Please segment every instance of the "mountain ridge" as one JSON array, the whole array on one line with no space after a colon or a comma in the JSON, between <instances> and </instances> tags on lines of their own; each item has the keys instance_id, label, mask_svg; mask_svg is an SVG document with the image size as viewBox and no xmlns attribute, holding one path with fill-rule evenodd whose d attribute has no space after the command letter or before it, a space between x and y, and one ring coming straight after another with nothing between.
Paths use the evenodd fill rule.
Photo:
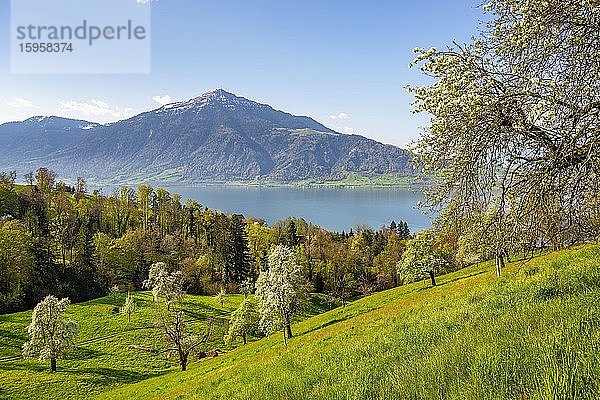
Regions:
<instances>
[{"instance_id":1,"label":"mountain ridge","mask_svg":"<svg viewBox=\"0 0 600 400\"><path fill-rule=\"evenodd\" d=\"M186 101L174 102L120 121L106 124L97 124L86 121L56 118L53 133L70 132L58 144L19 159L3 158L0 167L20 170L30 170L43 165L55 170L63 178L74 179L73 173L97 181L117 183L135 178L163 183L244 182L269 181L287 183L308 180L339 181L352 173L367 176L389 174L400 177L413 177L410 153L395 146L383 144L363 136L342 134L329 128L310 117L294 115L220 89L215 89ZM26 126L37 120L28 119L16 125L15 131L27 131L34 149L42 145L34 140L46 134L49 129L38 120L38 125ZM11 130L0 124L0 139L3 131ZM12 133L13 143L7 143L9 148L17 142Z\"/></svg>"}]
</instances>

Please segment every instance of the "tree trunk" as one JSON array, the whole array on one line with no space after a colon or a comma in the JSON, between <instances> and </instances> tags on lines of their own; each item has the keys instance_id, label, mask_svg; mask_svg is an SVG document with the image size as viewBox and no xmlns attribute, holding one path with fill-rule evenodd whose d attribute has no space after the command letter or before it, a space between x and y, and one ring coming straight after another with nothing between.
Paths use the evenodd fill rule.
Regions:
<instances>
[{"instance_id":1,"label":"tree trunk","mask_svg":"<svg viewBox=\"0 0 600 400\"><path fill-rule=\"evenodd\" d=\"M186 371L187 367L187 356L184 354L180 354L180 361L181 371Z\"/></svg>"},{"instance_id":2,"label":"tree trunk","mask_svg":"<svg viewBox=\"0 0 600 400\"><path fill-rule=\"evenodd\" d=\"M434 286L436 286L435 275L435 273L433 272L429 272L430 277L431 281L431 285Z\"/></svg>"},{"instance_id":3,"label":"tree trunk","mask_svg":"<svg viewBox=\"0 0 600 400\"><path fill-rule=\"evenodd\" d=\"M285 329L286 329L287 337L289 338L293 337L291 328L291 324L289 323L287 323Z\"/></svg>"},{"instance_id":4,"label":"tree trunk","mask_svg":"<svg viewBox=\"0 0 600 400\"><path fill-rule=\"evenodd\" d=\"M57 363L56 358L51 358L51 372L56 372L57 370Z\"/></svg>"},{"instance_id":5,"label":"tree trunk","mask_svg":"<svg viewBox=\"0 0 600 400\"><path fill-rule=\"evenodd\" d=\"M495 258L496 268L496 273L499 278L501 275L501 267L500 258L497 254Z\"/></svg>"},{"instance_id":6,"label":"tree trunk","mask_svg":"<svg viewBox=\"0 0 600 400\"><path fill-rule=\"evenodd\" d=\"M246 345L247 343L247 338L245 332L242 336L243 340L243 344Z\"/></svg>"}]
</instances>

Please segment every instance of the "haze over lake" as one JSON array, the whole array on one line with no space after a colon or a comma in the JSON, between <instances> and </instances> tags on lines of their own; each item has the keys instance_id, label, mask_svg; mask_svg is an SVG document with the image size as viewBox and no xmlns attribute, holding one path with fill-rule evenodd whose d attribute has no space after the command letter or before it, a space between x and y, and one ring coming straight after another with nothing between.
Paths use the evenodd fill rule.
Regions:
<instances>
[{"instance_id":1,"label":"haze over lake","mask_svg":"<svg viewBox=\"0 0 600 400\"><path fill-rule=\"evenodd\" d=\"M166 187L170 192L182 194L183 200L188 198L195 199L204 206L226 212L237 213L263 219L269 224L289 216L299 217L330 230L347 231L359 224L366 224L376 229L393 221L405 220L408 224L412 233L430 226L430 217L417 208L417 202L423 199L423 194L400 188L335 188L321 187L315 188L226 186L210 185L196 187Z\"/></svg>"}]
</instances>

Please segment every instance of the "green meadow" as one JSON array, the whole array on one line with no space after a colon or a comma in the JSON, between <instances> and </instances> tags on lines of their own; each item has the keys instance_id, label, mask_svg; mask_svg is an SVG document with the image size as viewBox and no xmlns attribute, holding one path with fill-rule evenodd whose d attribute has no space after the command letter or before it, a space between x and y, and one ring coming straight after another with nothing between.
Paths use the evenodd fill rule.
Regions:
<instances>
[{"instance_id":1,"label":"green meadow","mask_svg":"<svg viewBox=\"0 0 600 400\"><path fill-rule=\"evenodd\" d=\"M78 321L81 329L78 345L67 360L59 360L58 373L51 375L45 362L19 359L19 348L26 339L25 327L30 317L30 312L0 316L0 329L3 339L0 349L0 398L83 398L95 395L100 399L140 398L145 399L465 399L597 399L600 389L600 247L590 245L508 264L499 279L489 262L440 277L435 288L424 281L375 294L331 310L323 297L314 297L304 319L293 326L295 335L285 347L281 335L273 335L236 348L225 348L222 340L228 314L243 298L235 294L222 309L214 298L188 295L185 307L199 334L203 332L208 316L212 316L217 331L205 350L220 348L225 354L193 360L187 372L177 371L176 360L159 350L164 346L151 328L152 302L148 293L135 293L138 309L129 324L126 317L111 314L111 308L123 300L106 298L71 306L71 317ZM142 347L157 351L142 351Z\"/></svg>"},{"instance_id":2,"label":"green meadow","mask_svg":"<svg viewBox=\"0 0 600 400\"><path fill-rule=\"evenodd\" d=\"M152 327L156 317L151 294L147 292L132 293L136 303L136 309L129 322L127 316L113 313L113 307L123 305L126 294L102 298L71 306L67 317L77 321L79 326L76 346L67 359L58 361L58 373L49 373L49 363L37 360L22 360L21 355L21 346L28 339L26 328L31 318L31 311L0 316L0 398L21 399L30 399L34 398L79 399L102 393L114 387L133 383L164 374L177 368L177 358L164 350L167 346L158 330ZM243 299L243 295L228 295L224 307L213 297L187 295L183 303L190 329L198 336L204 335L210 320L212 331L208 342L199 349L209 358L214 351L224 352L242 343L225 346L223 337L226 332L229 315ZM312 295L308 306L304 311L303 318L320 313L332 306L320 295ZM199 354L191 360L201 359Z\"/></svg>"}]
</instances>

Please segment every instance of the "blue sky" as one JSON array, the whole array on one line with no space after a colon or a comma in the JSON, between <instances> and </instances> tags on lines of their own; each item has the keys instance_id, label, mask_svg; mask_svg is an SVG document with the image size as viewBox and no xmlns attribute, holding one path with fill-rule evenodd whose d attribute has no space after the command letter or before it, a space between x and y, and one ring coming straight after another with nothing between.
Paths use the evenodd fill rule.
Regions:
<instances>
[{"instance_id":1,"label":"blue sky","mask_svg":"<svg viewBox=\"0 0 600 400\"><path fill-rule=\"evenodd\" d=\"M23 75L10 73L10 17L9 0L0 1L0 122L24 119L33 115L57 115L103 122L118 120L160 106L159 101L188 99L215 88L223 88L234 93L295 114L308 115L338 131L360 134L383 142L404 146L418 136L418 127L426 124L426 116L413 116L404 85L424 82L418 71L408 69L414 47L443 47L453 40L466 41L475 34L483 17L479 1L450 1L436 0L402 1L305 0L301 1L241 0L206 1L200 0L157 0L152 3L152 70L151 74L127 75Z\"/></svg>"}]
</instances>

